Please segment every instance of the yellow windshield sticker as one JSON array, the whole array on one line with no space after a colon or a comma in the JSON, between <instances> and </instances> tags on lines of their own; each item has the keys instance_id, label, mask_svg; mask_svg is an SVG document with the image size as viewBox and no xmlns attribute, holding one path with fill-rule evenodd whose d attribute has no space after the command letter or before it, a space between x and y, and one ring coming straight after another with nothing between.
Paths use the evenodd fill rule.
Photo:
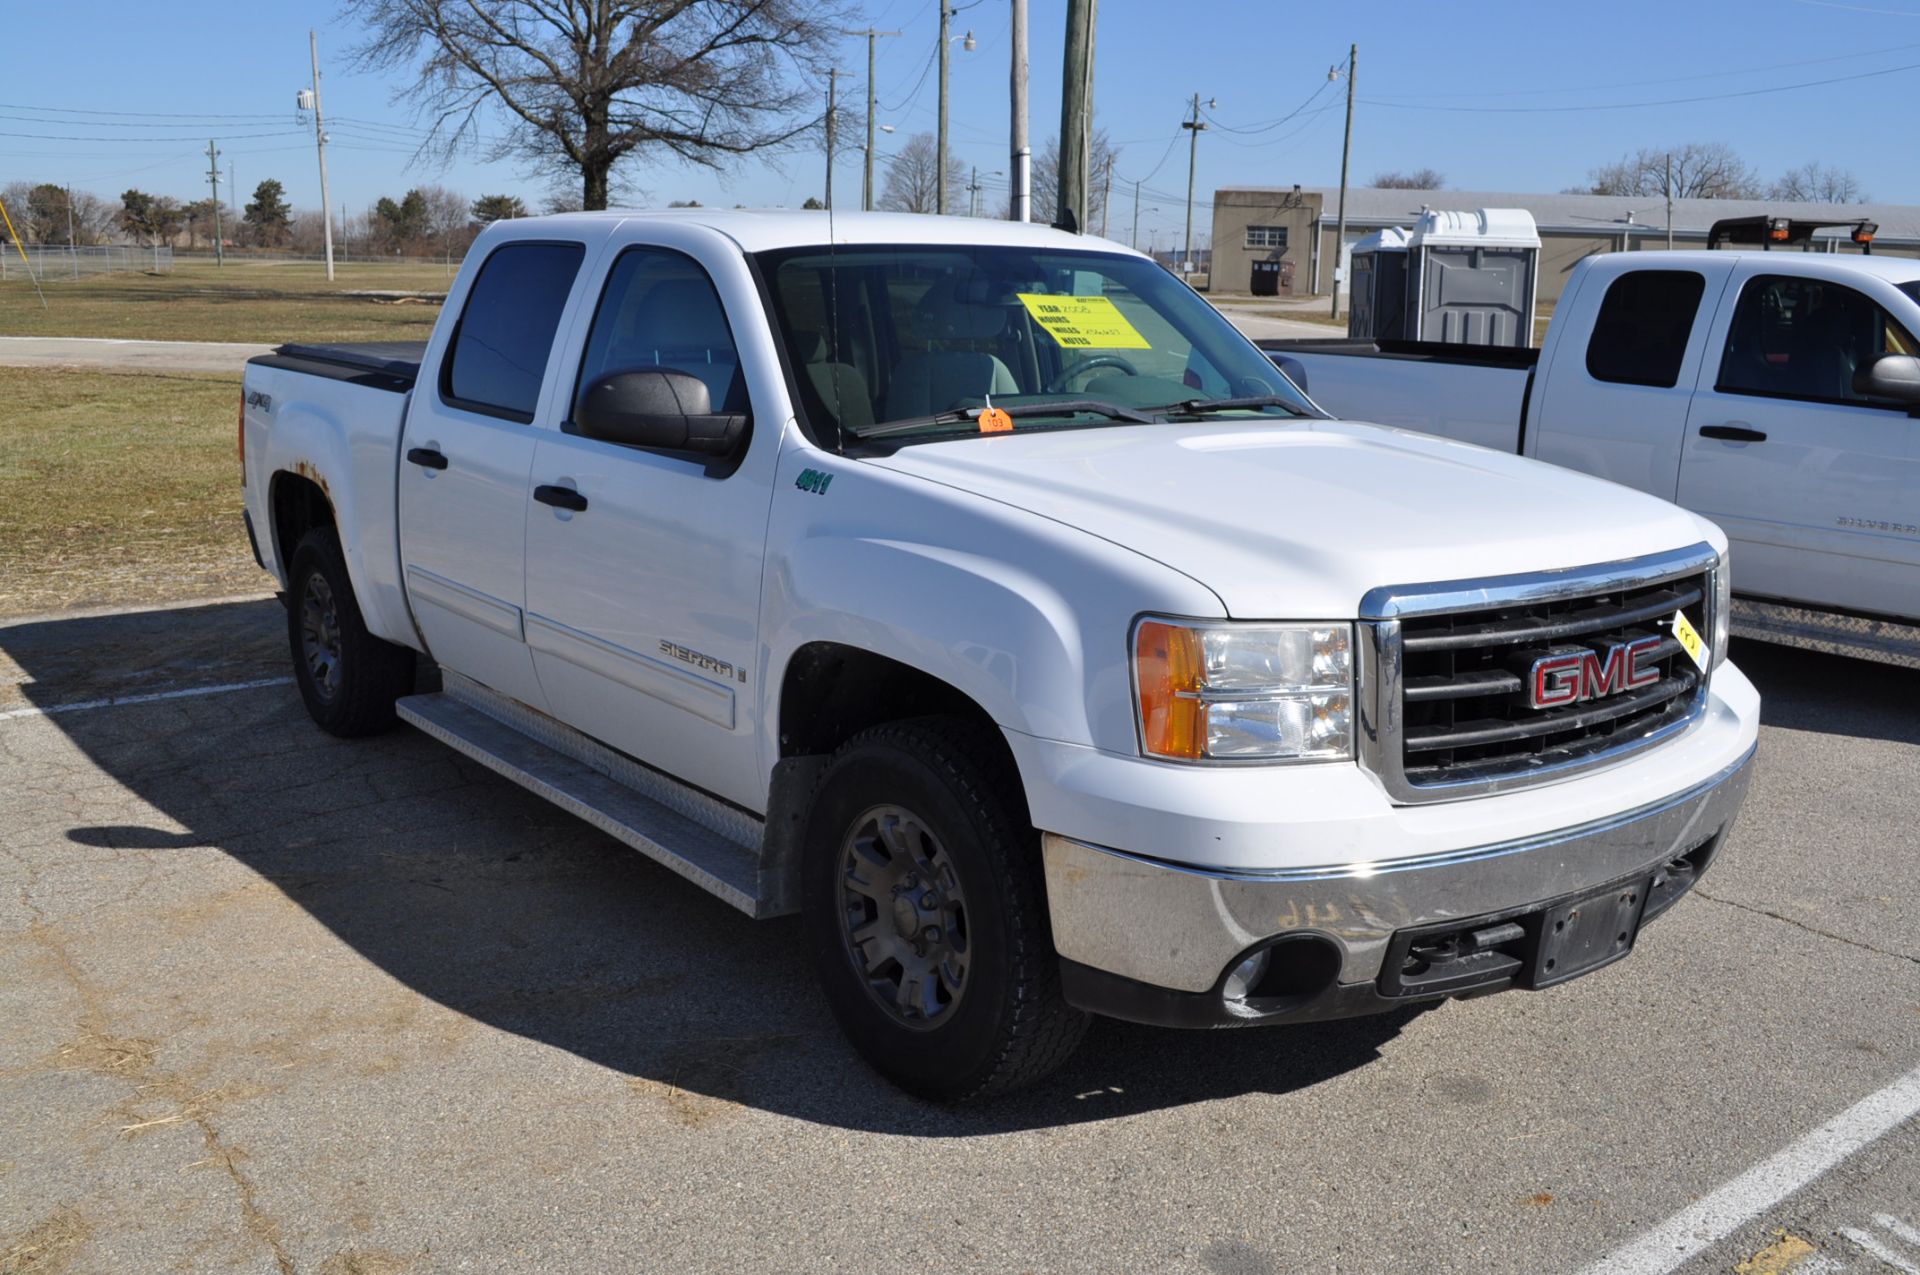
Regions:
<instances>
[{"instance_id":1,"label":"yellow windshield sticker","mask_svg":"<svg viewBox=\"0 0 1920 1275\"><path fill-rule=\"evenodd\" d=\"M1706 654L1703 640L1682 611L1677 611L1672 622L1672 630L1676 638L1696 665L1704 670L1706 666Z\"/></svg>"},{"instance_id":2,"label":"yellow windshield sticker","mask_svg":"<svg viewBox=\"0 0 1920 1275\"><path fill-rule=\"evenodd\" d=\"M1109 299L1103 296L1082 296L1020 293L1018 297L1034 320L1061 346L1068 349L1151 349L1150 344Z\"/></svg>"}]
</instances>

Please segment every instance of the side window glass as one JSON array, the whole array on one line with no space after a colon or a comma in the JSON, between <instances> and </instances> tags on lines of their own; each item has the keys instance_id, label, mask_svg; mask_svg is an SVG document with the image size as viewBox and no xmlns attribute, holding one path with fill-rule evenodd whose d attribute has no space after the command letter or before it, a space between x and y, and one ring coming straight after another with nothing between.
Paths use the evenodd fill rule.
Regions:
<instances>
[{"instance_id":1,"label":"side window glass","mask_svg":"<svg viewBox=\"0 0 1920 1275\"><path fill-rule=\"evenodd\" d=\"M446 359L442 380L442 396L459 406L524 423L532 421L544 373L565 304L584 256L584 246L576 243L509 243L494 250L482 265L470 291Z\"/></svg>"},{"instance_id":2,"label":"side window glass","mask_svg":"<svg viewBox=\"0 0 1920 1275\"><path fill-rule=\"evenodd\" d=\"M1821 279L1762 275L1746 283L1736 307L1720 369L1718 388L1724 391L1835 402L1876 402L1852 391L1853 374L1865 362L1879 354L1914 350L1914 339L1867 296L1851 288Z\"/></svg>"},{"instance_id":3,"label":"side window glass","mask_svg":"<svg viewBox=\"0 0 1920 1275\"><path fill-rule=\"evenodd\" d=\"M1589 374L1599 381L1670 388L1676 386L1691 330L1704 290L1704 276L1691 270L1634 270L1613 279L1603 299L1586 355Z\"/></svg>"},{"instance_id":4,"label":"side window glass","mask_svg":"<svg viewBox=\"0 0 1920 1275\"><path fill-rule=\"evenodd\" d=\"M743 371L719 295L702 266L690 258L668 250L640 248L626 250L613 265L595 314L574 393L575 408L589 386L601 378L618 372L664 369L687 373L706 383L713 412L736 413L747 410L747 396Z\"/></svg>"}]
</instances>

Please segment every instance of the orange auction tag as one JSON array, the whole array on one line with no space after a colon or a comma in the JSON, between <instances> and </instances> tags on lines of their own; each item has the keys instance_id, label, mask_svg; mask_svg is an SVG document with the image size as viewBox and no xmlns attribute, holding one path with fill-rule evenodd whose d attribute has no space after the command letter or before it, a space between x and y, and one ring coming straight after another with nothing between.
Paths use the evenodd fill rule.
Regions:
<instances>
[{"instance_id":1,"label":"orange auction tag","mask_svg":"<svg viewBox=\"0 0 1920 1275\"><path fill-rule=\"evenodd\" d=\"M1013 421L1009 413L999 408L987 407L980 412L977 421L979 432L984 433L1010 432L1013 428Z\"/></svg>"}]
</instances>

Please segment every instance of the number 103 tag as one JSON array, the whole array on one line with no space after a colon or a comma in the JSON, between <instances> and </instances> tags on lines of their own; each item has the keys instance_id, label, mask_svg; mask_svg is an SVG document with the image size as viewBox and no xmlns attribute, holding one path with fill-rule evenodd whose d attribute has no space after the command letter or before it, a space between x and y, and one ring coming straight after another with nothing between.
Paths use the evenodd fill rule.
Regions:
<instances>
[{"instance_id":1,"label":"number 103 tag","mask_svg":"<svg viewBox=\"0 0 1920 1275\"><path fill-rule=\"evenodd\" d=\"M1705 643L1682 611L1676 611L1671 623L1673 634L1696 665L1704 671L1706 667L1706 656Z\"/></svg>"}]
</instances>

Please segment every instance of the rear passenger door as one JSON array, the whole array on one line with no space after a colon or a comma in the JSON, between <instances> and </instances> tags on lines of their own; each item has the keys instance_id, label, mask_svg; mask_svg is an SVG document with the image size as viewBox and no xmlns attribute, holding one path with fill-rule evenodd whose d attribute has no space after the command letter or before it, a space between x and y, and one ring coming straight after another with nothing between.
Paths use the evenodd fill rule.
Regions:
<instances>
[{"instance_id":1,"label":"rear passenger door","mask_svg":"<svg viewBox=\"0 0 1920 1275\"><path fill-rule=\"evenodd\" d=\"M757 763L757 717L758 611L772 472L788 407L756 289L736 248L702 241L694 227L648 227L649 237L676 241L625 247L614 257L599 295L576 325L559 400L563 417L535 448L532 485L573 489L578 509L532 502L527 521L527 634L550 711L570 726L750 810L764 809L765 778ZM714 411L747 412L753 421L740 454L727 461L588 438L575 431L571 409L595 380L613 373L657 368L680 370L705 382Z\"/></svg>"},{"instance_id":2,"label":"rear passenger door","mask_svg":"<svg viewBox=\"0 0 1920 1275\"><path fill-rule=\"evenodd\" d=\"M525 541L528 481L539 431L536 422L557 331L580 275L587 245L571 241L509 241L492 248L465 293L448 299L457 320L443 348L430 349L426 365L439 375L416 386L407 413L399 460L398 491L401 559L409 606L430 653L440 664L532 706L545 707L524 634Z\"/></svg>"},{"instance_id":3,"label":"rear passenger door","mask_svg":"<svg viewBox=\"0 0 1920 1275\"><path fill-rule=\"evenodd\" d=\"M1892 615L1920 617L1920 424L1904 406L1866 398L1852 391L1853 371L1878 353L1920 353L1920 344L1865 290L1824 278L1773 273L1763 260L1743 264L1735 281L1738 292L1714 326L1715 357L1693 401L1679 493L1680 503L1720 523L1733 541L1734 585L1740 593Z\"/></svg>"},{"instance_id":4,"label":"rear passenger door","mask_svg":"<svg viewBox=\"0 0 1920 1275\"><path fill-rule=\"evenodd\" d=\"M1593 474L1670 500L1674 500L1690 396L1706 347L1708 322L1731 271L1731 264L1714 262L1675 267L1598 268L1554 322L1568 324L1554 351L1537 421L1530 421L1528 453L1544 461Z\"/></svg>"}]
</instances>

